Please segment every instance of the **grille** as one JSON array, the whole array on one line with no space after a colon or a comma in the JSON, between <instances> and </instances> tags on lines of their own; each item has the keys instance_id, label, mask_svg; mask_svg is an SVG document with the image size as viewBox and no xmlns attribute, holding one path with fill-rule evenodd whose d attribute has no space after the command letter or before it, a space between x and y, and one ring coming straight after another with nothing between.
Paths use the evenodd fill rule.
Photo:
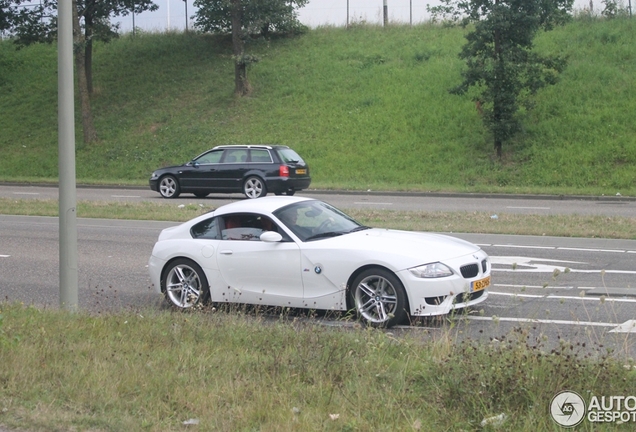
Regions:
<instances>
[{"instance_id":1,"label":"grille","mask_svg":"<svg viewBox=\"0 0 636 432\"><path fill-rule=\"evenodd\" d=\"M455 304L462 303L466 303L476 299L480 297L484 294L484 290L479 291L470 293L463 293L458 295L453 299L453 303Z\"/></svg>"},{"instance_id":2,"label":"grille","mask_svg":"<svg viewBox=\"0 0 636 432\"><path fill-rule=\"evenodd\" d=\"M482 272L485 273L487 272L487 261L485 258L484 261L483 259L481 263L482 265Z\"/></svg>"},{"instance_id":3,"label":"grille","mask_svg":"<svg viewBox=\"0 0 636 432\"><path fill-rule=\"evenodd\" d=\"M460 269L461 273L463 277L467 279L472 278L478 275L479 271L479 268L478 264L470 264L460 267Z\"/></svg>"}]
</instances>

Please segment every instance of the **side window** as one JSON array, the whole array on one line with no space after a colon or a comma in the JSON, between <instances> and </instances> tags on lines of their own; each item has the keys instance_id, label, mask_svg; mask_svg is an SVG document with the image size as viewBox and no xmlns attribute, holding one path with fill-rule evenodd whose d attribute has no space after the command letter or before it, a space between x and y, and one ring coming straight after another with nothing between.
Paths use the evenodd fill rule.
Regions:
<instances>
[{"instance_id":1,"label":"side window","mask_svg":"<svg viewBox=\"0 0 636 432\"><path fill-rule=\"evenodd\" d=\"M260 241L260 235L266 231L278 231L277 227L270 219L265 216L254 214L234 214L222 216L223 224L221 235L223 240L258 241Z\"/></svg>"},{"instance_id":2,"label":"side window","mask_svg":"<svg viewBox=\"0 0 636 432\"><path fill-rule=\"evenodd\" d=\"M251 149L251 162L256 163L271 163L272 159L270 154L268 150L262 149Z\"/></svg>"},{"instance_id":3,"label":"side window","mask_svg":"<svg viewBox=\"0 0 636 432\"><path fill-rule=\"evenodd\" d=\"M219 218L211 218L198 223L191 228L191 234L193 238L206 239L217 239L217 240L221 238L220 234L219 225Z\"/></svg>"},{"instance_id":4,"label":"side window","mask_svg":"<svg viewBox=\"0 0 636 432\"><path fill-rule=\"evenodd\" d=\"M248 153L248 149L226 149L223 161L225 163L243 163L247 161Z\"/></svg>"},{"instance_id":5,"label":"side window","mask_svg":"<svg viewBox=\"0 0 636 432\"><path fill-rule=\"evenodd\" d=\"M202 164L212 164L219 163L221 159L223 152L222 150L214 150L216 151L211 151L202 155L194 161L197 163Z\"/></svg>"}]
</instances>

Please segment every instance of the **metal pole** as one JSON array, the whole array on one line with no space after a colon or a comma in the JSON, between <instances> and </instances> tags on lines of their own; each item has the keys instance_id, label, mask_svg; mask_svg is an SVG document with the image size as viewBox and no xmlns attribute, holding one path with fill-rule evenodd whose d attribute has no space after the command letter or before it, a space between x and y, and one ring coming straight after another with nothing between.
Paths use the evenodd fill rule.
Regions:
<instances>
[{"instance_id":1,"label":"metal pole","mask_svg":"<svg viewBox=\"0 0 636 432\"><path fill-rule=\"evenodd\" d=\"M409 1L410 15L410 26L414 25L413 24L413 15L412 0Z\"/></svg>"},{"instance_id":2,"label":"metal pole","mask_svg":"<svg viewBox=\"0 0 636 432\"><path fill-rule=\"evenodd\" d=\"M185 6L185 26L186 34L188 31L188 14L187 9L188 3L187 5L187 0L184 0Z\"/></svg>"},{"instance_id":3,"label":"metal pole","mask_svg":"<svg viewBox=\"0 0 636 432\"><path fill-rule=\"evenodd\" d=\"M349 0L347 0L347 4L346 19L346 26L348 29L349 25Z\"/></svg>"},{"instance_id":4,"label":"metal pole","mask_svg":"<svg viewBox=\"0 0 636 432\"><path fill-rule=\"evenodd\" d=\"M73 311L77 310L78 304L77 230L76 211L75 135L74 106L73 47L72 0L59 0L58 9L58 104L59 188L59 262L60 284L60 304L61 308Z\"/></svg>"},{"instance_id":5,"label":"metal pole","mask_svg":"<svg viewBox=\"0 0 636 432\"><path fill-rule=\"evenodd\" d=\"M386 28L388 21L388 11L387 0L384 0L383 3L383 11L384 25Z\"/></svg>"}]
</instances>

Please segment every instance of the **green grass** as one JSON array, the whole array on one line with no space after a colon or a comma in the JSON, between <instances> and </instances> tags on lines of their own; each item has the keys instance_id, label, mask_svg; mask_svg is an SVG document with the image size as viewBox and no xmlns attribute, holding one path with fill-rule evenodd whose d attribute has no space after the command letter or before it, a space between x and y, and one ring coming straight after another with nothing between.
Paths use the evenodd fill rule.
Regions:
<instances>
[{"instance_id":1,"label":"green grass","mask_svg":"<svg viewBox=\"0 0 636 432\"><path fill-rule=\"evenodd\" d=\"M457 320L456 327L434 324L431 328L397 334L350 325L338 328L321 325L317 320L293 317L282 311L278 318L251 312L246 315L239 309L185 313L150 310L101 315L75 314L0 303L0 423L23 430L172 431L187 429L183 423L194 418L198 423L196 431L300 431L495 430L478 426L483 419L503 413L508 417L501 430L528 432L559 430L548 414L549 402L561 388L577 391L587 399L591 396L630 395L636 384L636 373L632 364L618 359L600 345L573 344L563 340L551 340L521 327L497 336L498 342L455 341L464 324ZM585 424L577 430L595 431L616 430L616 424Z\"/></svg>"},{"instance_id":2,"label":"green grass","mask_svg":"<svg viewBox=\"0 0 636 432\"><path fill-rule=\"evenodd\" d=\"M76 118L77 178L82 183L145 184L151 171L159 166L184 162L214 145L230 143L280 143L292 146L311 164L314 188L563 193L636 195L636 122L632 121L636 106L636 55L634 19L601 20L579 19L564 27L539 35L535 44L540 52L569 56L569 65L557 85L542 91L536 98L536 109L525 114L523 131L514 141L505 144L502 162L494 159L491 141L470 98L450 95L446 90L459 83L462 64L457 55L464 41L464 30L427 25L382 27L357 25L350 29L327 27L315 29L302 36L253 42L248 49L262 58L247 71L254 90L251 96L237 100L233 95L233 68L228 40L207 35L172 33L127 35L108 44L96 44L94 55L95 92L92 102L100 142L88 146L81 142L81 119ZM0 43L0 116L1 180L57 181L56 47L39 45L16 51L8 40Z\"/></svg>"}]
</instances>

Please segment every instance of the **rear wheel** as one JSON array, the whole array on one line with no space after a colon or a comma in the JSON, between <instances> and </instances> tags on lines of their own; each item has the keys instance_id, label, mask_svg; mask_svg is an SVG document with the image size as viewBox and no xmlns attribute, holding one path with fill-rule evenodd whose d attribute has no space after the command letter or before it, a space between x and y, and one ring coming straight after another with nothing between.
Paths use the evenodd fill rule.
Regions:
<instances>
[{"instance_id":1,"label":"rear wheel","mask_svg":"<svg viewBox=\"0 0 636 432\"><path fill-rule=\"evenodd\" d=\"M263 197L263 196L267 195L267 189L265 184L263 180L259 177L255 176L251 176L246 179L243 186L243 192L246 196L246 197L251 199Z\"/></svg>"},{"instance_id":2,"label":"rear wheel","mask_svg":"<svg viewBox=\"0 0 636 432\"><path fill-rule=\"evenodd\" d=\"M179 184L177 180L174 176L168 175L161 178L159 184L159 191L161 195L165 198L177 198L180 194L180 188Z\"/></svg>"},{"instance_id":3,"label":"rear wheel","mask_svg":"<svg viewBox=\"0 0 636 432\"><path fill-rule=\"evenodd\" d=\"M379 268L373 268L364 271L355 279L350 289L350 293L357 316L369 325L376 327L391 327L403 321L406 315L407 300L404 288L400 280L390 271Z\"/></svg>"},{"instance_id":4,"label":"rear wheel","mask_svg":"<svg viewBox=\"0 0 636 432\"><path fill-rule=\"evenodd\" d=\"M193 261L188 259L177 259L170 264L165 270L165 277L161 280L162 289L168 302L175 307L182 309L190 308L198 304L204 304L209 299L209 287L207 279L201 267Z\"/></svg>"}]
</instances>

